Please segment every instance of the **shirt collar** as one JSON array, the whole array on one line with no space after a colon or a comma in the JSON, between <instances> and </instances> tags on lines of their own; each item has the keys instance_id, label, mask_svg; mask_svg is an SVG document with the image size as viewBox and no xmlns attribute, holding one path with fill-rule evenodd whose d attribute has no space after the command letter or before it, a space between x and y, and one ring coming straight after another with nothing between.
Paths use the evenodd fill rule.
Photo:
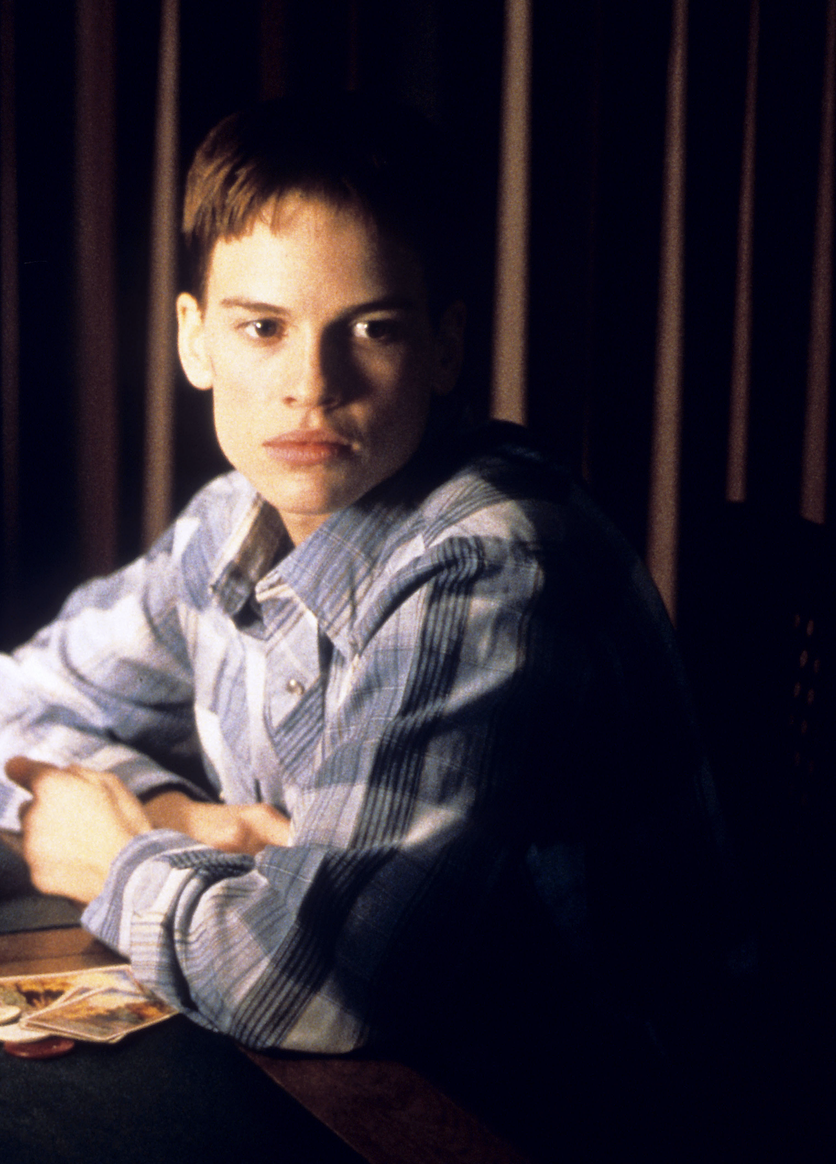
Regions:
<instances>
[{"instance_id":1,"label":"shirt collar","mask_svg":"<svg viewBox=\"0 0 836 1164\"><path fill-rule=\"evenodd\" d=\"M307 538L294 548L277 511L252 488L251 499L224 546L210 584L215 597L229 616L236 616L253 595L262 605L288 585L316 618L322 631L335 643L354 623L360 606L381 564L396 546L419 534L421 503L437 484L449 475L451 464L461 456L461 448L438 439L426 440L417 454L405 467L356 502L332 514Z\"/></svg>"},{"instance_id":2,"label":"shirt collar","mask_svg":"<svg viewBox=\"0 0 836 1164\"><path fill-rule=\"evenodd\" d=\"M277 586L288 585L316 618L320 629L343 651L357 645L344 640L356 623L365 598L382 562L388 557L394 539L400 542L414 523L409 521L413 507L387 490L388 496L369 496L331 515L320 527L284 558L256 589L259 601L266 600Z\"/></svg>"},{"instance_id":3,"label":"shirt collar","mask_svg":"<svg viewBox=\"0 0 836 1164\"><path fill-rule=\"evenodd\" d=\"M334 513L295 549L277 510L254 490L222 548L209 584L212 594L226 614L234 618L253 597L263 605L288 585L316 618L322 630L334 641L353 621L394 528L402 529L405 518L416 509L409 490L414 473L402 473L350 506Z\"/></svg>"},{"instance_id":4,"label":"shirt collar","mask_svg":"<svg viewBox=\"0 0 836 1164\"><path fill-rule=\"evenodd\" d=\"M249 599L258 583L280 556L291 548L290 540L278 512L250 487L251 491L250 500L223 546L209 584L211 592L224 611L231 616L237 615Z\"/></svg>"}]
</instances>

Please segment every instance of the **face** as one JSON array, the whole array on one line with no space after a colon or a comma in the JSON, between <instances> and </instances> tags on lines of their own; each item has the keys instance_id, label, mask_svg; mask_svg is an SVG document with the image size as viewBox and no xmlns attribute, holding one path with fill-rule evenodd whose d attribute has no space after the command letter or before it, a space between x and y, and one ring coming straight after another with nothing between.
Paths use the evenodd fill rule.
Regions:
<instances>
[{"instance_id":1,"label":"face","mask_svg":"<svg viewBox=\"0 0 836 1164\"><path fill-rule=\"evenodd\" d=\"M403 466L416 450L426 426L431 399L452 389L459 366L462 324L460 307L450 308L437 330L431 325L419 261L406 247L383 235L359 213L293 194L283 197L270 221L258 219L248 235L218 242L212 256L203 305L187 294L178 298L179 346L185 373L197 388L213 389L216 432L225 455L279 511L293 541L298 544L335 511L351 503Z\"/></svg>"}]
</instances>

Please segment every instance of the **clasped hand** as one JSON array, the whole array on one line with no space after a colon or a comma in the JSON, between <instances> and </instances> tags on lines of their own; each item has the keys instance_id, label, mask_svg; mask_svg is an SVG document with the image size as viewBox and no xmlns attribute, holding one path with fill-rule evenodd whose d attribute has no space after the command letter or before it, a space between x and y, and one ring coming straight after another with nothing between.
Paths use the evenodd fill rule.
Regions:
<instances>
[{"instance_id":1,"label":"clasped hand","mask_svg":"<svg viewBox=\"0 0 836 1164\"><path fill-rule=\"evenodd\" d=\"M143 805L113 773L95 771L76 764L63 768L17 756L6 763L7 776L32 794L33 800L22 809L23 851L34 886L42 892L62 895L87 904L102 891L112 861L134 837L157 828L173 828L205 844L229 852L257 853L267 846L289 844L290 821L283 813L269 805L223 805L195 802L180 792L164 792Z\"/></svg>"},{"instance_id":2,"label":"clasped hand","mask_svg":"<svg viewBox=\"0 0 836 1164\"><path fill-rule=\"evenodd\" d=\"M153 826L142 805L113 774L98 772L77 765L61 768L22 757L15 757L6 764L7 776L32 794L33 800L22 809L22 849L34 886L43 892L63 895L83 903L91 901L103 888L111 862L134 836L150 831Z\"/></svg>"}]
</instances>

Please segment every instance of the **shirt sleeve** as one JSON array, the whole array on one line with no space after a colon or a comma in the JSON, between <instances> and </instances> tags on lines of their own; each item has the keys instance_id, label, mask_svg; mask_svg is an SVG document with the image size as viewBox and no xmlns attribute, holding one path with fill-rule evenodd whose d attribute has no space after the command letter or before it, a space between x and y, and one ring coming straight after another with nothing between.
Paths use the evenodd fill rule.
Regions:
<instances>
[{"instance_id":1,"label":"shirt sleeve","mask_svg":"<svg viewBox=\"0 0 836 1164\"><path fill-rule=\"evenodd\" d=\"M354 634L356 651L330 686L322 754L299 798L291 846L267 848L255 858L219 853L173 833L157 832L135 838L115 861L104 890L83 915L88 929L130 958L138 978L196 1018L254 1047L326 1052L347 1052L419 1023L447 984L508 863L518 857L517 807L527 801L518 788L527 726L545 679L545 660L553 658L542 613L542 571L536 559L511 547L462 544L450 538L395 577Z\"/></svg>"},{"instance_id":2,"label":"shirt sleeve","mask_svg":"<svg viewBox=\"0 0 836 1164\"><path fill-rule=\"evenodd\" d=\"M12 755L21 754L60 766L74 762L117 773L134 793L141 796L164 784L179 783L193 796L202 794L148 757L187 749L193 734L192 683L183 632L178 619L176 543L185 533L181 521L146 556L109 578L97 579L75 591L52 623L12 655L0 655L0 768ZM0 774L0 827L19 828L18 811L28 796Z\"/></svg>"}]
</instances>

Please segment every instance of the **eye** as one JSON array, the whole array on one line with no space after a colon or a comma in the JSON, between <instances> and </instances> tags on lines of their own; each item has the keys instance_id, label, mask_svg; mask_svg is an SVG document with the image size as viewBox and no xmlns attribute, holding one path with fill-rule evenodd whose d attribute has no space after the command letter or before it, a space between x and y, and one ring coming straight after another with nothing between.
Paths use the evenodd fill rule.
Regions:
<instances>
[{"instance_id":1,"label":"eye","mask_svg":"<svg viewBox=\"0 0 836 1164\"><path fill-rule=\"evenodd\" d=\"M375 318L357 320L352 326L352 331L354 335L361 339L370 341L377 344L393 343L401 339L404 331L402 321L396 318L388 317L379 317Z\"/></svg>"},{"instance_id":2,"label":"eye","mask_svg":"<svg viewBox=\"0 0 836 1164\"><path fill-rule=\"evenodd\" d=\"M281 335L283 330L281 322L277 319L271 318L264 318L249 321L243 325L243 329L247 335L254 339L261 340L267 340L274 339Z\"/></svg>"}]
</instances>

